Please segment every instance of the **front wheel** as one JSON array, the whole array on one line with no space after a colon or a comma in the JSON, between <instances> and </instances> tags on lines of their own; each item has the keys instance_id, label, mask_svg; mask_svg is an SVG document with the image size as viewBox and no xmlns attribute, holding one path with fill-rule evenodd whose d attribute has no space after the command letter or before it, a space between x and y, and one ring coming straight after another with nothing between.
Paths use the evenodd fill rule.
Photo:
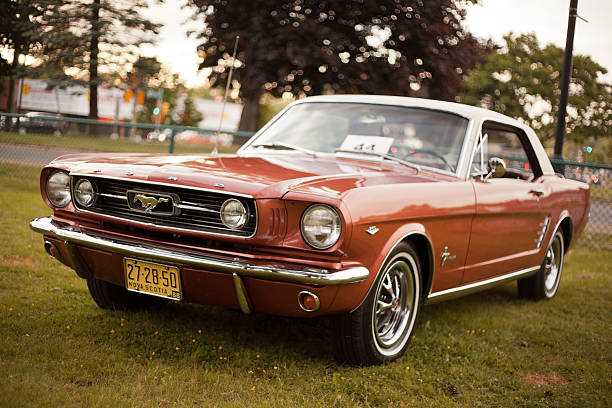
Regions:
<instances>
[{"instance_id":1,"label":"front wheel","mask_svg":"<svg viewBox=\"0 0 612 408\"><path fill-rule=\"evenodd\" d=\"M534 300L549 299L555 296L558 289L563 267L563 261L565 248L562 232L557 230L545 254L544 259L538 272L534 275L518 280L518 292L521 297Z\"/></svg>"},{"instance_id":2,"label":"front wheel","mask_svg":"<svg viewBox=\"0 0 612 408\"><path fill-rule=\"evenodd\" d=\"M372 365L394 360L402 356L413 333L414 327L421 301L421 276L418 256L413 246L403 242L392 252L363 303L353 312L338 316L334 325L334 350L337 359L343 362L359 365Z\"/></svg>"}]
</instances>

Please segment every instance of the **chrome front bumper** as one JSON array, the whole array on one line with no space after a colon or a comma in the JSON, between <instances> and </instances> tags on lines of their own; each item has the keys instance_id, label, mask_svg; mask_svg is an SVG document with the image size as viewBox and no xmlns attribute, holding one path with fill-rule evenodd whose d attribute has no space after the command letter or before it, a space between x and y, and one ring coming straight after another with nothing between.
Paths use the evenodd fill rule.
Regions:
<instances>
[{"instance_id":1,"label":"chrome front bumper","mask_svg":"<svg viewBox=\"0 0 612 408\"><path fill-rule=\"evenodd\" d=\"M364 267L353 267L336 271L330 271L306 267L302 269L286 269L249 264L242 261L235 261L166 249L140 243L94 236L80 231L77 227L54 222L51 217L42 217L29 222L31 229L42 234L60 239L68 244L78 245L134 257L180 265L200 268L210 271L274 280L313 285L327 286L354 283L366 280L369 275L369 270Z\"/></svg>"}]
</instances>

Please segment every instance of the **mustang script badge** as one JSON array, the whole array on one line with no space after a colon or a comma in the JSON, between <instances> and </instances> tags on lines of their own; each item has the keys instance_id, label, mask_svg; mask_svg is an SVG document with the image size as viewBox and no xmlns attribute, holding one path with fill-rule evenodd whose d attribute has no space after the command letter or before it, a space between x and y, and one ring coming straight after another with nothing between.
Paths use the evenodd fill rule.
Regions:
<instances>
[{"instance_id":1,"label":"mustang script badge","mask_svg":"<svg viewBox=\"0 0 612 408\"><path fill-rule=\"evenodd\" d=\"M173 196L166 194L148 193L131 190L127 190L127 199L130 209L148 214L169 216L174 214L174 204L175 200Z\"/></svg>"}]
</instances>

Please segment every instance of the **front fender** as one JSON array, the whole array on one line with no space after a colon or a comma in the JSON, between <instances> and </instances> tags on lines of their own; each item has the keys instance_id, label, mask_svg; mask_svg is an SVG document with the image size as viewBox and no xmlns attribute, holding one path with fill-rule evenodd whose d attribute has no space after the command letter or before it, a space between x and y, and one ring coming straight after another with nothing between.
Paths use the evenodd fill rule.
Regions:
<instances>
[{"instance_id":1,"label":"front fender","mask_svg":"<svg viewBox=\"0 0 612 408\"><path fill-rule=\"evenodd\" d=\"M347 285L340 288L334 302L334 308L339 308L348 312L353 311L359 307L367 297L390 254L400 243L410 239L417 241L417 250L426 250L426 254L418 253L426 261L427 269L423 271L424 285L423 297L427 296L431 288L434 272L433 251L431 243L431 237L421 223L407 223L395 229L392 233L385 236L378 237L366 233L360 234L360 231L355 231L353 235L354 240L364 241L368 243L361 242L360 248L368 247L370 251L376 250L376 255L372 258L364 261L365 266L370 270L370 275L367 280L358 284ZM381 230L385 229L384 225Z\"/></svg>"}]
</instances>

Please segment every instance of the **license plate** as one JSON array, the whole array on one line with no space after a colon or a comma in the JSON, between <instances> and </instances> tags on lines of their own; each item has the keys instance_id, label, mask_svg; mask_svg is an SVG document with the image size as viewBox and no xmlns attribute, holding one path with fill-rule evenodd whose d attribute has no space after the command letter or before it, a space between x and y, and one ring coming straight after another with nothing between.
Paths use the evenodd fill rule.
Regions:
<instances>
[{"instance_id":1,"label":"license plate","mask_svg":"<svg viewBox=\"0 0 612 408\"><path fill-rule=\"evenodd\" d=\"M175 300L182 300L182 293L179 269L177 267L129 258L124 258L125 285L127 290Z\"/></svg>"}]
</instances>

